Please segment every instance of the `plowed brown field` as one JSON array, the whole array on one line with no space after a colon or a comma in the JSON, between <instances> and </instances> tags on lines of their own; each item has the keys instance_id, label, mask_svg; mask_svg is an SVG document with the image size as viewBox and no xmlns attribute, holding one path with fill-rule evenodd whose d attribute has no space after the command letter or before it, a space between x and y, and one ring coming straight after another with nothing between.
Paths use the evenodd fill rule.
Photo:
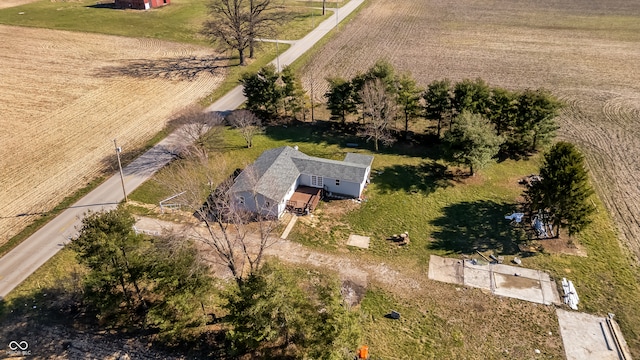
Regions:
<instances>
[{"instance_id":1,"label":"plowed brown field","mask_svg":"<svg viewBox=\"0 0 640 360\"><path fill-rule=\"evenodd\" d=\"M453 80L481 77L493 85L516 89L544 87L551 90L568 104L560 117L560 137L578 143L585 151L591 173L600 194L619 225L621 240L640 258L640 9L636 0L595 1L591 0L542 1L518 0L463 0L454 2L441 0L408 0L404 1L370 0L369 5L330 42L316 54L304 70L303 82L308 88L313 74L317 97L326 91L327 85L322 79L329 76L341 76L348 78L368 68L379 58L387 58L399 71L410 71L422 87L436 79L449 78Z\"/></svg>"},{"instance_id":2,"label":"plowed brown field","mask_svg":"<svg viewBox=\"0 0 640 360\"><path fill-rule=\"evenodd\" d=\"M117 138L120 146L131 149L142 144L165 126L170 116L209 93L219 84L223 77L224 61L216 59L211 49L148 39L137 39L49 30L0 26L0 154L0 245L34 218L23 214L35 214L47 211L64 197L96 177L105 167L103 160L114 155L113 139Z\"/></svg>"}]
</instances>

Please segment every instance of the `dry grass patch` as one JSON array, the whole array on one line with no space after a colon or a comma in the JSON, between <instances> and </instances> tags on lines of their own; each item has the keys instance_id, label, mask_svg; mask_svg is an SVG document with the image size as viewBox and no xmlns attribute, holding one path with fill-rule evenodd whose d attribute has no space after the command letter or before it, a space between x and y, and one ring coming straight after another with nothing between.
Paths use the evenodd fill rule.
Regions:
<instances>
[{"instance_id":1,"label":"dry grass patch","mask_svg":"<svg viewBox=\"0 0 640 360\"><path fill-rule=\"evenodd\" d=\"M0 26L0 79L0 145L0 184L0 245L16 233L39 214L48 211L65 196L105 171L113 171L113 138L127 151L141 145L164 127L171 115L206 95L223 80L226 61L216 59L210 49L149 39L136 39L58 31Z\"/></svg>"},{"instance_id":2,"label":"dry grass patch","mask_svg":"<svg viewBox=\"0 0 640 360\"><path fill-rule=\"evenodd\" d=\"M26 4L37 1L39 0L3 0L0 4L0 9L14 7Z\"/></svg>"}]
</instances>

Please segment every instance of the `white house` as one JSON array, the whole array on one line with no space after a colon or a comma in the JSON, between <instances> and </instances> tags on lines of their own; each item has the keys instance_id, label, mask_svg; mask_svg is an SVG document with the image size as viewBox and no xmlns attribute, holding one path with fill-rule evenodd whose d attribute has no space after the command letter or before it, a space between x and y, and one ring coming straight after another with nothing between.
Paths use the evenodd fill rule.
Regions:
<instances>
[{"instance_id":1,"label":"white house","mask_svg":"<svg viewBox=\"0 0 640 360\"><path fill-rule=\"evenodd\" d=\"M374 156L352 153L348 153L343 161L331 160L309 156L289 146L284 146L266 151L252 164L245 169L235 180L230 191L235 202L250 211L270 215L281 216L287 207L298 210L309 211L313 210L323 190L327 195L343 197L359 198L367 184Z\"/></svg>"}]
</instances>

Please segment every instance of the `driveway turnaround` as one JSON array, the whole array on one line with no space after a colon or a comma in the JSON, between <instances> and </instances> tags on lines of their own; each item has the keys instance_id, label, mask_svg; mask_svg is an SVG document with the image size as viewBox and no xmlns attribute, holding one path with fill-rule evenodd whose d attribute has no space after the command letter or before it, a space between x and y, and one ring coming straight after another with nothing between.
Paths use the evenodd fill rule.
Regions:
<instances>
[{"instance_id":1,"label":"driveway turnaround","mask_svg":"<svg viewBox=\"0 0 640 360\"><path fill-rule=\"evenodd\" d=\"M82 219L88 211L99 211L114 209L124 198L119 175L115 175L64 211L0 259L0 300L4 297L55 254L78 233L78 229ZM172 160L182 139L174 132L123 169L126 193L130 193ZM303 38L297 41L271 63L279 63L281 67L290 64L310 48L353 11L365 1L363 0L351 0ZM224 112L236 109L245 101L242 91L242 87L238 86L210 106L206 111L219 111Z\"/></svg>"}]
</instances>

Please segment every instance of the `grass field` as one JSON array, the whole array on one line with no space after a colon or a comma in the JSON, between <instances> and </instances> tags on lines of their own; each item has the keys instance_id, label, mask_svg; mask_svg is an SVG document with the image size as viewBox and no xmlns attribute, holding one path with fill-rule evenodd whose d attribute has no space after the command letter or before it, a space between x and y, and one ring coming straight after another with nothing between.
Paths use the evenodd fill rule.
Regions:
<instances>
[{"instance_id":1,"label":"grass field","mask_svg":"<svg viewBox=\"0 0 640 360\"><path fill-rule=\"evenodd\" d=\"M563 358L562 350L553 308L488 295L479 290L460 289L453 285L436 283L426 279L429 255L434 254L457 257L461 254L473 254L476 248L506 256L507 261L522 254L518 246L521 234L504 220L504 215L515 210L523 189L517 182L521 177L536 172L539 166L539 156L526 161L507 161L493 165L472 178L454 175L438 160L436 149L417 146L398 145L375 155L372 181L365 193L366 201L359 205L348 202L321 203L313 218L301 217L288 238L319 250L356 258L374 266L383 263L399 271L401 275L420 284L419 290L408 291L403 287L393 287L371 275L372 291L367 293L362 306L367 343L385 357L449 358L456 357L475 359L508 357L506 351L515 358L533 358L532 349L541 347L546 358ZM598 199L593 197L598 209L592 225L574 241L582 246L588 256L580 257L545 251L523 258L524 266L549 271L554 278L568 277L574 281L582 301L580 309L597 314L615 313L634 352L639 349L640 315L635 310L640 293L639 273L619 246L612 220ZM344 147L345 143L359 141L321 121L314 125L269 128L266 135L257 138L252 149L243 149L243 141L235 132L227 130L223 149L229 172L253 161L263 150L284 145L298 145L301 151L311 155L339 159L352 149ZM130 198L152 204L171 194L152 181L140 187ZM349 249L345 244L350 233L371 236L371 247L368 251ZM412 243L407 247L399 247L386 240L389 235L409 231ZM390 308L409 314L404 321L397 323L382 317Z\"/></svg>"},{"instance_id":2,"label":"grass field","mask_svg":"<svg viewBox=\"0 0 640 360\"><path fill-rule=\"evenodd\" d=\"M634 0L617 0L602 2L589 0L549 1L461 1L457 2L409 0L392 7L385 1L373 0L334 39L316 52L303 67L303 83L309 92L312 81L319 101L327 88L324 78L331 76L350 77L369 68L378 58L386 58L400 71L410 72L423 87L435 79L449 78L455 81L465 78L482 78L491 84L515 90L541 87L549 89L567 104L560 117L560 137L578 144L586 153L590 171L602 200L616 221L622 243L638 257L640 252L640 189L637 185L638 164L636 159L640 158L640 73L637 68L640 58L640 9Z\"/></svg>"},{"instance_id":3,"label":"grass field","mask_svg":"<svg viewBox=\"0 0 640 360\"><path fill-rule=\"evenodd\" d=\"M175 0L168 6L147 11L113 9L93 0L65 1L52 1L44 0L4 9L0 5L0 24L35 27L135 37L142 37L204 45L209 44L209 40L199 34L203 23L209 16L207 6L210 0ZM323 16L318 2L286 0L281 2L284 10L290 13L292 20L275 29L280 39L297 39L302 37L321 21L332 13L330 12Z\"/></svg>"},{"instance_id":4,"label":"grass field","mask_svg":"<svg viewBox=\"0 0 640 360\"><path fill-rule=\"evenodd\" d=\"M618 246L618 234L632 250L640 234L637 225L640 214L640 191L634 177L638 173L640 105L640 77L635 64L640 63L640 11L631 0L603 2L571 0L566 2L484 1L447 2L410 0L390 6L386 1L374 0L330 42L317 51L302 71L314 74L316 95L321 96L326 86L321 78L338 75L349 77L368 68L378 59L370 54L389 59L400 71L411 71L422 85L444 77L457 79L482 77L491 84L514 89L548 87L568 104L561 115L561 137L577 142L585 151L600 197L622 231L617 232L602 204L594 197L598 210L594 224L576 239L586 250L588 258L544 253L524 259L524 265L548 270L556 277L567 276L575 282L585 310L600 314L615 312L635 357L640 356L640 314L637 310L640 276L625 248ZM385 262L422 285L419 291L409 292L387 287L373 280L361 306L366 341L377 356L387 358L461 358L472 359L503 358L564 358L553 308L490 296L481 291L426 281L428 254L460 255L478 247L509 255L516 254L513 229L505 224L503 216L514 208L521 190L516 179L536 171L538 160L498 163L471 179L449 175L432 151L418 147L398 146L375 156L374 176L366 195L368 200L359 207L336 209L331 203L322 205L315 222L299 222L290 237L310 246L376 263ZM224 146L231 170L254 160L265 149L283 145L299 145L301 150L311 155L340 159L349 150L341 146L354 140L319 128L273 128L255 140L254 149L244 149L241 138L229 131ZM136 200L154 203L169 194L149 181L131 196ZM372 236L373 243L369 252L346 249L344 242L351 231ZM384 241L385 236L408 230L413 243L401 249ZM401 311L403 319L397 322L381 317L391 309ZM308 74L302 82L308 85L311 80ZM537 348L543 351L538 357L532 351Z\"/></svg>"},{"instance_id":5,"label":"grass field","mask_svg":"<svg viewBox=\"0 0 640 360\"><path fill-rule=\"evenodd\" d=\"M333 40L317 51L301 69L305 75L303 81L308 90L312 79L319 98L327 87L322 79L329 76L350 77L367 69L379 58L386 58L400 71L409 71L423 87L435 79L449 78L455 80L480 77L492 84L515 90L542 87L549 89L567 104L559 118L559 137L578 144L585 152L591 176L606 210L599 206L598 220L580 239L587 249L588 258L556 255L534 257L528 263L551 271L554 275L574 277L585 295L585 309L601 314L611 311L621 316L626 337L636 357L640 356L640 320L637 316L639 274L637 262L640 251L640 189L637 185L638 162L640 155L640 76L636 64L640 63L640 9L634 1L622 0L603 2L584 0L530 2L526 1L465 1L453 3L444 1L406 1L391 8L386 1L373 0ZM484 200L473 192L462 193L439 189L432 194L428 203L420 196L403 196L404 202L371 199L366 205L368 212L350 214L341 223L351 223L363 230L381 230L385 223L400 224L421 236L428 236L442 246L437 251L457 251L468 245L455 239L467 239L470 231L479 238L489 235L499 242L506 237L484 223L460 224L457 220L477 213L489 215L491 210L504 210L516 200L498 193ZM399 164L395 172L406 175L421 166L419 161L413 160L405 168ZM497 181L496 173L491 169L483 174L490 181ZM417 206L423 211L406 214L400 210ZM607 213L611 213L617 227L612 227ZM348 230L339 228L332 231L342 235ZM438 215L429 220L424 213ZM501 168L508 174L515 169Z\"/></svg>"}]
</instances>

